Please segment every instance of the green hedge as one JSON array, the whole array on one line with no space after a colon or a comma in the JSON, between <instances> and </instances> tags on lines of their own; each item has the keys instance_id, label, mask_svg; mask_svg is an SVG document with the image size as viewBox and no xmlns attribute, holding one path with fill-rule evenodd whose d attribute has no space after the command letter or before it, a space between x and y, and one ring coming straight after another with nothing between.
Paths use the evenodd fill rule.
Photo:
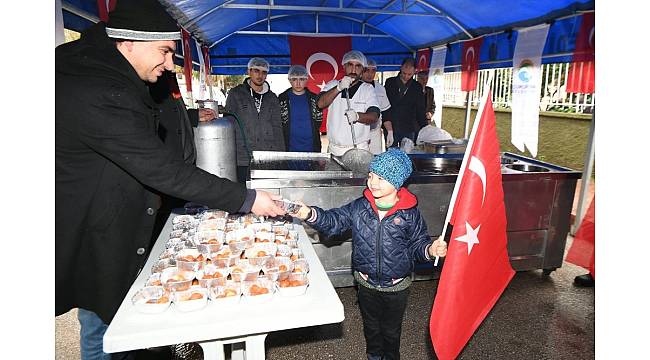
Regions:
<instances>
[{"instance_id":1,"label":"green hedge","mask_svg":"<svg viewBox=\"0 0 650 360\"><path fill-rule=\"evenodd\" d=\"M591 115L580 116L565 114L540 115L538 152L537 159L543 161L577 170L582 172L591 119ZM501 150L531 157L529 152L522 153L513 146L510 141L511 123L511 113L507 111L496 111L496 122L498 135L500 142ZM451 133L453 137L459 138L463 136L465 121L465 108L445 107L443 113L442 128ZM476 115L477 110L473 108L470 119L470 132Z\"/></svg>"}]
</instances>

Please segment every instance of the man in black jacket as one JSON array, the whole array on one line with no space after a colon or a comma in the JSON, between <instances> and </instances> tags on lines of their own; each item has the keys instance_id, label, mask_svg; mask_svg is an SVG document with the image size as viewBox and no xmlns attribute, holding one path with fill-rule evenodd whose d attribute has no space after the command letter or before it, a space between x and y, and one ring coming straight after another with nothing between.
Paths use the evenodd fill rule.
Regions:
<instances>
[{"instance_id":1,"label":"man in black jacket","mask_svg":"<svg viewBox=\"0 0 650 360\"><path fill-rule=\"evenodd\" d=\"M416 81L412 79L415 72L415 60L409 57L404 59L398 75L387 79L385 83L385 88L391 107L387 113L388 117L384 119L384 126L387 131L386 146L398 146L403 138L409 138L415 143L416 137L420 129L428 124L425 117L424 100L422 86Z\"/></svg>"},{"instance_id":2,"label":"man in black jacket","mask_svg":"<svg viewBox=\"0 0 650 360\"><path fill-rule=\"evenodd\" d=\"M272 201L279 197L260 191L248 190L243 186L215 176L184 162L178 155L166 148L157 135L158 120L155 106L145 82L156 82L165 70L173 70L172 59L180 32L175 22L157 0L119 0L107 23L98 23L83 33L81 39L56 47L55 100L55 218L56 316L79 307L82 359L106 357L102 350L103 334L147 258L153 224L160 200L152 189L230 212L252 212L256 214L273 216L285 213Z\"/></svg>"}]
</instances>

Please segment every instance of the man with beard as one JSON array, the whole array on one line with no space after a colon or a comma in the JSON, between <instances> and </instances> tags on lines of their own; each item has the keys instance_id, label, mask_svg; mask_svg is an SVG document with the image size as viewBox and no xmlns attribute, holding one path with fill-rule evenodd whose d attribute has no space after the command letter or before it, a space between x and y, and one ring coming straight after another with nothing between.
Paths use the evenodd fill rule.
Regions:
<instances>
[{"instance_id":1,"label":"man with beard","mask_svg":"<svg viewBox=\"0 0 650 360\"><path fill-rule=\"evenodd\" d=\"M332 80L323 88L318 103L319 108L323 109L328 107L328 130L327 134L329 142L328 150L332 155L341 156L348 150L354 148L351 131L351 127L354 126L356 144L357 148L369 150L370 138L370 124L376 123L380 115L380 111L374 88L369 84L360 80L363 69L367 66L366 56L358 50L351 50L344 55L342 61L346 75L340 80ZM348 102L346 97L349 93L350 109L348 109Z\"/></svg>"},{"instance_id":2,"label":"man with beard","mask_svg":"<svg viewBox=\"0 0 650 360\"><path fill-rule=\"evenodd\" d=\"M367 83L368 83L374 87L380 110L381 110L381 114L377 122L370 125L370 152L376 155L384 151L384 147L382 143L382 118L390 108L390 103L387 98L386 91L382 84L374 80L377 69L376 61L369 59L367 61L367 66L364 70L362 76L362 80Z\"/></svg>"},{"instance_id":3,"label":"man with beard","mask_svg":"<svg viewBox=\"0 0 650 360\"><path fill-rule=\"evenodd\" d=\"M81 359L104 359L112 356L103 352L103 336L133 282L146 262L155 218L160 201L154 190L223 210L273 216L285 213L272 201L281 197L261 191L247 190L244 186L210 174L186 162L176 153L167 148L158 136L159 113L146 85L157 81L166 69L172 71L176 40L180 40L180 29L157 0L119 0L107 23L101 22L83 32L80 39L57 47L55 75L55 208L55 293L55 314L60 315L76 307L80 326Z\"/></svg>"},{"instance_id":4,"label":"man with beard","mask_svg":"<svg viewBox=\"0 0 650 360\"><path fill-rule=\"evenodd\" d=\"M285 151L285 145L282 127L280 107L278 97L270 89L269 84L265 81L269 70L269 64L265 59L256 57L249 60L248 65L248 76L243 83L230 90L227 97L225 110L236 115L240 124L235 126L237 150L237 177L239 182L245 182L248 176L251 151Z\"/></svg>"},{"instance_id":5,"label":"man with beard","mask_svg":"<svg viewBox=\"0 0 650 360\"><path fill-rule=\"evenodd\" d=\"M403 138L408 138L415 142L416 136L421 128L427 125L427 121L425 117L424 100L422 86L416 81L412 79L415 72L415 60L410 57L404 59L401 66L399 74L386 80L385 85L386 92L391 105L388 115L384 120L384 125L388 133L386 141L386 146L398 146Z\"/></svg>"}]
</instances>

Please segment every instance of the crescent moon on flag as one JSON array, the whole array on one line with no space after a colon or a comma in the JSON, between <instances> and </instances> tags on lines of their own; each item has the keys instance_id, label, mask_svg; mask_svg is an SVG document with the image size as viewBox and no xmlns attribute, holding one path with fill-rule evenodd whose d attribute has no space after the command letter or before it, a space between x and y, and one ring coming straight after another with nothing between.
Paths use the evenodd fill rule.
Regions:
<instances>
[{"instance_id":1,"label":"crescent moon on flag","mask_svg":"<svg viewBox=\"0 0 650 360\"><path fill-rule=\"evenodd\" d=\"M418 68L422 69L426 68L424 66L426 63L426 58L425 54L422 54L419 59L418 62Z\"/></svg>"},{"instance_id":2,"label":"crescent moon on flag","mask_svg":"<svg viewBox=\"0 0 650 360\"><path fill-rule=\"evenodd\" d=\"M483 188L483 192L482 205L483 205L485 197L486 189L486 173L485 168L481 160L476 157L472 156L469 166L469 170L473 172L478 175L481 180Z\"/></svg>"},{"instance_id":3,"label":"crescent moon on flag","mask_svg":"<svg viewBox=\"0 0 650 360\"><path fill-rule=\"evenodd\" d=\"M338 72L338 65L335 59L330 55L326 53L319 52L311 55L308 59L306 63L306 67L308 71L309 78L315 79L311 74L311 67L315 62L320 60L328 62L333 67L334 71L334 75L333 79L336 79Z\"/></svg>"},{"instance_id":4,"label":"crescent moon on flag","mask_svg":"<svg viewBox=\"0 0 650 360\"><path fill-rule=\"evenodd\" d=\"M593 41L594 35L595 27L592 27L591 32L590 30L589 40L588 40L590 47L594 47Z\"/></svg>"},{"instance_id":5,"label":"crescent moon on flag","mask_svg":"<svg viewBox=\"0 0 650 360\"><path fill-rule=\"evenodd\" d=\"M470 47L469 47L466 53L466 57L465 55L466 61L468 58L471 52L472 58L473 61L473 59L475 55L475 51L473 47L474 46ZM469 61L467 62L470 62L471 60Z\"/></svg>"}]
</instances>

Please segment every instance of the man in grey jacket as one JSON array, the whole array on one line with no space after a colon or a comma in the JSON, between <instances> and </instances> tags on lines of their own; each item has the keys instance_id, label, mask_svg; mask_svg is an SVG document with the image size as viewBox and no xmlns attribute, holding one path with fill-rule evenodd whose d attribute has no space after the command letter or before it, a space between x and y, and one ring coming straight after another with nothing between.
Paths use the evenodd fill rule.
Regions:
<instances>
[{"instance_id":1,"label":"man in grey jacket","mask_svg":"<svg viewBox=\"0 0 650 360\"><path fill-rule=\"evenodd\" d=\"M229 92L226 102L226 111L235 114L240 122L240 126L235 126L237 150L237 176L239 182L246 182L248 175L251 151L285 151L285 146L282 128L280 108L278 98L270 89L269 85L265 80L269 70L269 63L263 58L251 58L248 63L248 76L243 83L235 87Z\"/></svg>"}]
</instances>

